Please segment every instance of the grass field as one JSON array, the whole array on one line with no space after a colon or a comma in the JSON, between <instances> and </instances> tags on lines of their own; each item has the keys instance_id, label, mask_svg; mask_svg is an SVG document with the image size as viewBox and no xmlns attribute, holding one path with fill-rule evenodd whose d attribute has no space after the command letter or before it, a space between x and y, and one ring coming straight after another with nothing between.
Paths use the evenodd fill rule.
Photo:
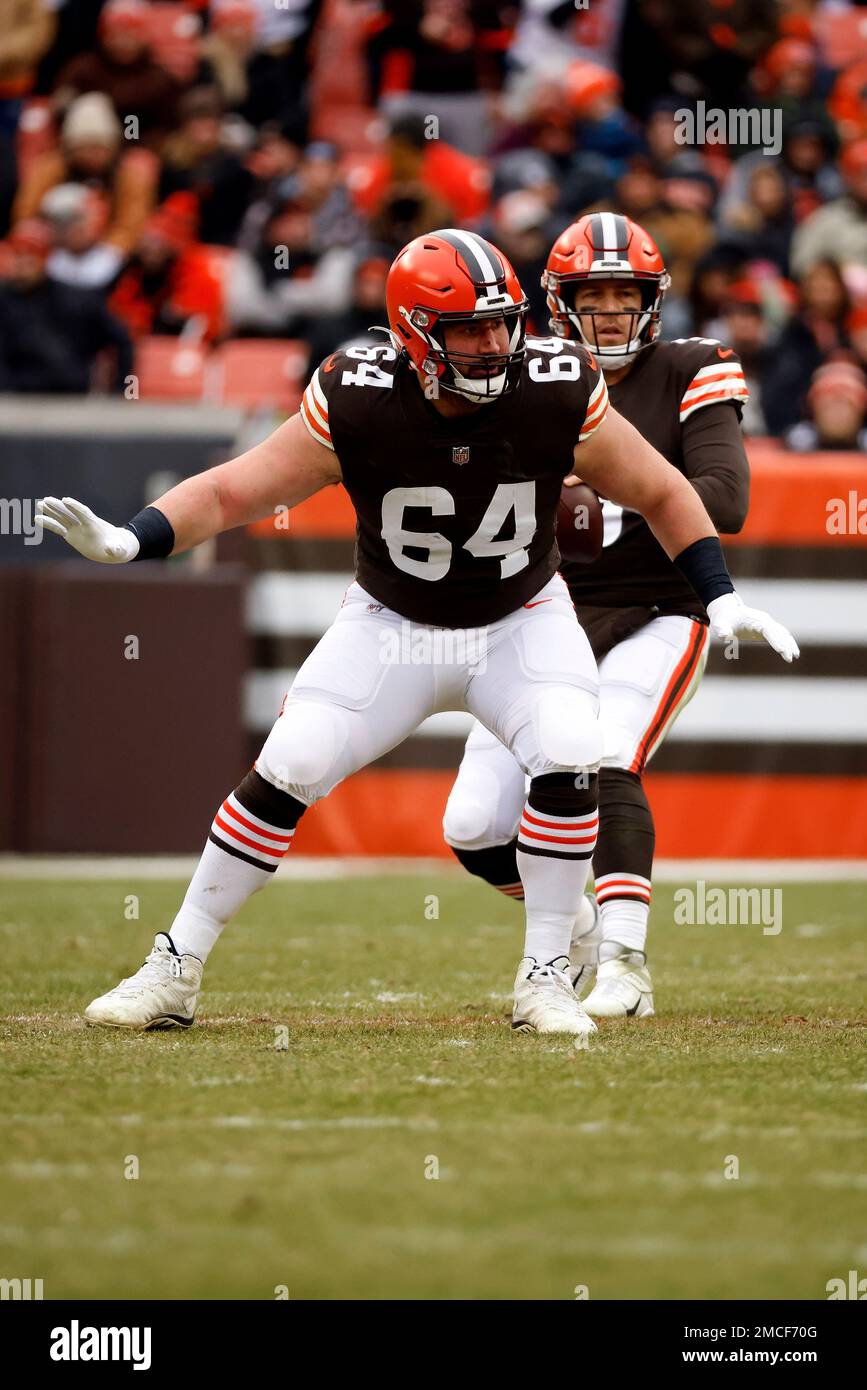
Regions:
<instances>
[{"instance_id":1,"label":"grass field","mask_svg":"<svg viewBox=\"0 0 867 1390\"><path fill-rule=\"evenodd\" d=\"M2 1106L0 1277L43 1278L45 1297L273 1298L279 1285L293 1298L574 1298L577 1285L595 1298L824 1298L828 1279L867 1265L865 1143L865 884L785 885L782 932L773 937L754 926L675 926L670 887L656 890L652 932L657 1018L602 1027L589 1052L557 1039L510 1034L509 995L521 944L518 908L467 878L429 874L275 885L253 901L224 937L206 972L199 1022L190 1032L132 1035L83 1028L78 1010L141 963L156 930L168 925L183 890L180 882L3 882L0 895ZM140 920L124 920L125 898L139 895Z\"/></svg>"}]
</instances>

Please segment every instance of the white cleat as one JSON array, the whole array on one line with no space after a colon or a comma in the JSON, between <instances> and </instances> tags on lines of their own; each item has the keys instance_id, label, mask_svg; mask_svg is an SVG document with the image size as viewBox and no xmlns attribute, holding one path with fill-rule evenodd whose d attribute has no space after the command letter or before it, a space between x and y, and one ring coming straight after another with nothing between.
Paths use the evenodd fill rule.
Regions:
<instances>
[{"instance_id":1,"label":"white cleat","mask_svg":"<svg viewBox=\"0 0 867 1390\"><path fill-rule=\"evenodd\" d=\"M87 1025L146 1030L153 1030L192 1026L194 1021L198 994L204 966L199 959L189 954L179 955L168 934L161 932L156 935L153 948L141 968L132 977L122 980L114 989L94 1000L85 1010L84 1017Z\"/></svg>"},{"instance_id":2,"label":"white cleat","mask_svg":"<svg viewBox=\"0 0 867 1390\"><path fill-rule=\"evenodd\" d=\"M579 1035L588 1035L596 1032L596 1026L580 1004L570 981L567 957L563 956L542 966L529 956L522 959L516 976L512 1029L516 1031Z\"/></svg>"},{"instance_id":3,"label":"white cleat","mask_svg":"<svg viewBox=\"0 0 867 1390\"><path fill-rule=\"evenodd\" d=\"M595 986L583 1001L583 1006L590 1015L599 1018L627 1017L640 1018L654 1016L654 1010L651 977L642 952L627 952L612 959L599 963Z\"/></svg>"},{"instance_id":4,"label":"white cleat","mask_svg":"<svg viewBox=\"0 0 867 1390\"><path fill-rule=\"evenodd\" d=\"M599 947L602 939L601 913L595 895L589 892L584 896L574 925L569 955L569 973L574 988L579 997L590 989L594 981L598 964Z\"/></svg>"}]
</instances>

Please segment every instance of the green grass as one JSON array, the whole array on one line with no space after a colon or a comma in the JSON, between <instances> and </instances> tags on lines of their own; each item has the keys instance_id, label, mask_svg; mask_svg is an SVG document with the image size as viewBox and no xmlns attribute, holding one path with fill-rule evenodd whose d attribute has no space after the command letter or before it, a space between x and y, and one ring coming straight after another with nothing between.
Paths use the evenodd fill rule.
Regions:
<instances>
[{"instance_id":1,"label":"green grass","mask_svg":"<svg viewBox=\"0 0 867 1390\"><path fill-rule=\"evenodd\" d=\"M674 926L671 889L656 892L652 932L657 1018L602 1027L589 1052L557 1039L510 1034L509 993L521 943L519 910L483 885L445 874L276 885L254 900L224 936L207 969L199 1023L187 1033L131 1035L83 1028L78 1010L142 961L155 930L168 924L182 893L179 882L3 882L2 889L0 1276L43 1278L46 1297L271 1298L280 1284L295 1298L572 1298L579 1284L594 1298L824 1298L826 1280L867 1264L864 1162L864 884L785 885L781 935L746 926ZM140 895L140 921L124 920L128 893ZM439 920L424 917L428 894L439 895ZM728 1155L739 1160L738 1180L723 1177ZM130 1154L139 1160L138 1180L123 1177ZM279 1026L288 1026L288 1049L274 1048Z\"/></svg>"}]
</instances>

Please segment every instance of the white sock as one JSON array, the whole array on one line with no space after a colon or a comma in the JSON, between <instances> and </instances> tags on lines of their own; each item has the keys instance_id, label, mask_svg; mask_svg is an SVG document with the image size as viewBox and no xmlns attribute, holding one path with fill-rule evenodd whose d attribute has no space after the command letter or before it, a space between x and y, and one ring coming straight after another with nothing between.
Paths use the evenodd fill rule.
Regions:
<instances>
[{"instance_id":1,"label":"white sock","mask_svg":"<svg viewBox=\"0 0 867 1390\"><path fill-rule=\"evenodd\" d=\"M528 802L518 833L517 860L525 895L526 925L524 954L544 964L558 957L568 956L577 907L581 902L588 877L598 818L596 810L581 816L562 816L539 811Z\"/></svg>"},{"instance_id":2,"label":"white sock","mask_svg":"<svg viewBox=\"0 0 867 1390\"><path fill-rule=\"evenodd\" d=\"M649 904L627 899L614 899L600 905L603 935L599 955L600 963L612 959L626 951L638 951L646 954L646 943L649 914Z\"/></svg>"},{"instance_id":3,"label":"white sock","mask_svg":"<svg viewBox=\"0 0 867 1390\"><path fill-rule=\"evenodd\" d=\"M209 840L205 846L203 853L169 933L177 951L181 954L190 954L205 962L225 926L249 898L272 880L274 874L230 854Z\"/></svg>"},{"instance_id":4,"label":"white sock","mask_svg":"<svg viewBox=\"0 0 867 1390\"><path fill-rule=\"evenodd\" d=\"M279 863L290 848L298 819L305 808L301 802L271 785L253 768L237 789L229 794L219 808L211 825L207 843L170 932L171 938L179 954L190 954L205 962L223 929L247 900L269 882Z\"/></svg>"}]
</instances>

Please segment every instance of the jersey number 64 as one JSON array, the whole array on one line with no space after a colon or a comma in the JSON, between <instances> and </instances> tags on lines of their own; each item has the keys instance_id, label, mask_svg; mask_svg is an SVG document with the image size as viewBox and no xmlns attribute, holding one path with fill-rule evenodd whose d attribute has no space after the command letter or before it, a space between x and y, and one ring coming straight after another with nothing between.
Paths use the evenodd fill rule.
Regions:
<instances>
[{"instance_id":1,"label":"jersey number 64","mask_svg":"<svg viewBox=\"0 0 867 1390\"><path fill-rule=\"evenodd\" d=\"M434 517L455 515L455 499L447 489L439 486L395 487L385 494L382 505L382 535L394 564L401 571L423 580L438 581L446 575L451 565L453 548L451 542L439 532L419 532L406 529L403 524L406 508L427 508ZM526 568L529 562L528 550L536 531L535 498L535 482L499 483L477 530L463 545L476 558L500 558L500 578L508 578ZM514 513L514 536L494 540L503 529L510 513ZM423 559L408 555L407 548L429 552Z\"/></svg>"}]
</instances>

